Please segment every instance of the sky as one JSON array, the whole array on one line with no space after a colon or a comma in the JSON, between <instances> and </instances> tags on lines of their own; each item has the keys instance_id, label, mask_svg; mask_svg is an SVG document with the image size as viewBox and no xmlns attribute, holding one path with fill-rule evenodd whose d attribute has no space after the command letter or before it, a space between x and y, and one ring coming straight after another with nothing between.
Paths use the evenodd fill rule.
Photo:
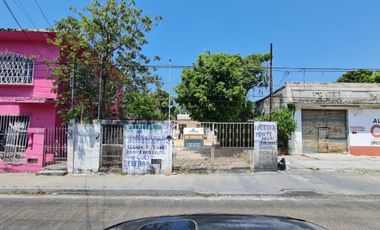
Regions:
<instances>
[{"instance_id":1,"label":"sky","mask_svg":"<svg viewBox=\"0 0 380 230\"><path fill-rule=\"evenodd\" d=\"M137 6L142 9L145 14L153 16L162 16L163 20L147 36L149 43L143 52L152 57L156 55L161 56L161 61L155 64L168 64L170 58L173 65L191 65L197 58L199 54L206 51L246 55L254 53L260 53L269 52L269 44L273 43L273 67L324 68L365 68L378 69L380 64L380 1L376 0L268 0L262 1L252 0L136 0ZM49 26L39 10L34 0L6 0L24 28L45 28ZM274 71L274 88L278 88L286 82L334 82L343 72L311 72L307 70L292 71ZM80 9L89 3L89 0L67 0L63 1L43 0L37 0L51 25L61 18L73 15L69 9L70 5ZM181 69L175 68L169 78L169 69L162 69L158 71L165 85L166 90L173 88L180 80ZM19 28L2 2L0 2L0 27L7 28ZM255 100L267 94L266 90L256 90L250 93L250 99Z\"/></svg>"}]
</instances>

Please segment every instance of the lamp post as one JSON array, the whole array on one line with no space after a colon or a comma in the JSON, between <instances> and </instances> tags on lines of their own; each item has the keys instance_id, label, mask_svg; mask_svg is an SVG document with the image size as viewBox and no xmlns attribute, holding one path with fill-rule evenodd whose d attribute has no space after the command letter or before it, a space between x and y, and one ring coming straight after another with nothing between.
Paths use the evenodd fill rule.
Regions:
<instances>
[{"instance_id":1,"label":"lamp post","mask_svg":"<svg viewBox=\"0 0 380 230\"><path fill-rule=\"evenodd\" d=\"M168 116L169 124L171 121L171 76L172 68L171 59L169 59L169 89L168 96L169 94L168 99L169 99L168 110L168 114L169 112Z\"/></svg>"}]
</instances>

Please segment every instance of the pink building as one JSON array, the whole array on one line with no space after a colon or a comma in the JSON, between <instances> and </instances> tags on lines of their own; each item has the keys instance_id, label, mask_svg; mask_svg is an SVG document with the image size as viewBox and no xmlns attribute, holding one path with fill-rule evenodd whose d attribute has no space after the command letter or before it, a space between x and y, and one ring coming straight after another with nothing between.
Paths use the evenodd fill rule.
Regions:
<instances>
[{"instance_id":1,"label":"pink building","mask_svg":"<svg viewBox=\"0 0 380 230\"><path fill-rule=\"evenodd\" d=\"M54 103L56 98L56 94L52 92L53 82L48 79L48 72L45 63L45 59L54 60L59 54L59 50L55 47L48 44L47 39L52 38L54 33L43 31L34 31L4 30L0 30L0 171L15 172L36 172L46 165L47 161L51 161L53 157L49 151L46 151L47 133L48 127L53 127L59 125L59 121Z\"/></svg>"}]
</instances>

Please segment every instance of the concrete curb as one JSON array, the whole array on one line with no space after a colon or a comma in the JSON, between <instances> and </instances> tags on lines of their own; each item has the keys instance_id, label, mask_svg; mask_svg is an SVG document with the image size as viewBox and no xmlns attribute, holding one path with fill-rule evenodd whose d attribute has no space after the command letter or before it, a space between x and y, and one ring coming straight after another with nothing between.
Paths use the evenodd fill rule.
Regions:
<instances>
[{"instance_id":1,"label":"concrete curb","mask_svg":"<svg viewBox=\"0 0 380 230\"><path fill-rule=\"evenodd\" d=\"M74 188L20 188L16 187L14 188L4 188L0 189L0 194L5 195L69 195L102 196L159 196L168 197L172 196L183 197L221 197L225 196L230 197L286 197L295 197L337 197L335 196L344 197L375 197L376 199L380 198L380 194L325 194L310 190L287 190L277 193L238 193L222 192L218 193L204 192L189 190L152 190L118 189L96 189Z\"/></svg>"},{"instance_id":2,"label":"concrete curb","mask_svg":"<svg viewBox=\"0 0 380 230\"><path fill-rule=\"evenodd\" d=\"M66 188L68 189L56 188L4 188L0 190L0 195L22 195L33 196L56 195L79 196L103 197L105 196L126 197L130 196L145 197L176 197L199 198L207 198L228 197L233 198L235 197L258 198L303 199L348 199L346 200L355 199L380 199L380 194L324 194L309 190L290 190L278 193L230 193L224 192L218 193L200 192L189 190L143 190L121 189L74 189Z\"/></svg>"},{"instance_id":3,"label":"concrete curb","mask_svg":"<svg viewBox=\"0 0 380 230\"><path fill-rule=\"evenodd\" d=\"M134 196L138 195L143 196L196 196L199 194L190 190L142 190L120 189L95 189L73 188L22 188L4 188L0 190L0 194L14 194L37 195L53 194L62 195L94 195L92 196L101 195L113 195L117 196L119 195Z\"/></svg>"}]
</instances>

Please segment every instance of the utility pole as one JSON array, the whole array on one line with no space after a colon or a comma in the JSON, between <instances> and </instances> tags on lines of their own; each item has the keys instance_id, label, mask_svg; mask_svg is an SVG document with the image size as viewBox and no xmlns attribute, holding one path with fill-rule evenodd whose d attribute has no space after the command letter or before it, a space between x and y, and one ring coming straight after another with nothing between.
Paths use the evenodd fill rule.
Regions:
<instances>
[{"instance_id":1,"label":"utility pole","mask_svg":"<svg viewBox=\"0 0 380 230\"><path fill-rule=\"evenodd\" d=\"M74 88L75 84L74 80L75 76L75 64L72 64L72 69L70 79L71 95L71 109L73 109L74 103Z\"/></svg>"},{"instance_id":2,"label":"utility pole","mask_svg":"<svg viewBox=\"0 0 380 230\"><path fill-rule=\"evenodd\" d=\"M168 95L169 100L168 109L169 114L168 115L169 125L171 121L171 78L172 66L171 59L169 59L169 91L168 93L169 97Z\"/></svg>"},{"instance_id":3,"label":"utility pole","mask_svg":"<svg viewBox=\"0 0 380 230\"><path fill-rule=\"evenodd\" d=\"M103 61L102 61L100 66L99 81L99 93L98 97L99 95L98 102L98 110L97 119L100 120L101 116L102 107L103 99L103 65Z\"/></svg>"},{"instance_id":4,"label":"utility pole","mask_svg":"<svg viewBox=\"0 0 380 230\"><path fill-rule=\"evenodd\" d=\"M269 85L270 89L269 98L269 120L272 121L272 104L273 100L272 96L273 90L273 84L272 67L273 54L272 47L272 43L270 43L270 52L269 69Z\"/></svg>"}]
</instances>

